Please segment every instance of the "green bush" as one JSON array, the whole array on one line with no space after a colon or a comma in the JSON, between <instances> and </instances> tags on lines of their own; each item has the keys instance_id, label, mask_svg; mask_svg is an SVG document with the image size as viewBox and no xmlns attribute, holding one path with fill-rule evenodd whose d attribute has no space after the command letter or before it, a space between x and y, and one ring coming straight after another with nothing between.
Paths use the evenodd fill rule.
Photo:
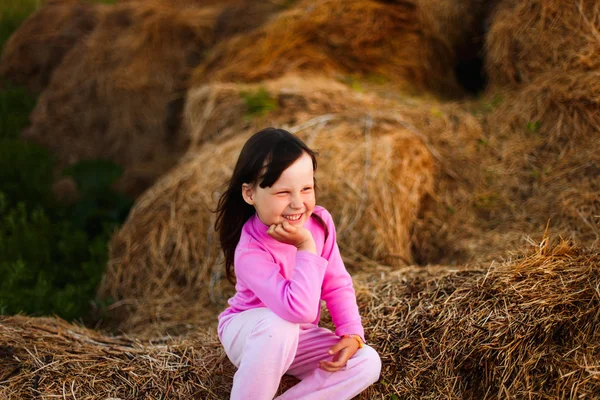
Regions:
<instances>
[{"instance_id":1,"label":"green bush","mask_svg":"<svg viewBox=\"0 0 600 400\"><path fill-rule=\"evenodd\" d=\"M36 100L23 88L13 86L8 82L0 82L0 314L26 313L32 315L56 314L69 320L86 316L95 300L96 288L104 272L108 257L107 244L111 234L125 219L132 204L131 200L111 190L111 186L121 175L121 168L107 161L85 161L70 167L62 173L75 181L79 195L78 201L70 206L63 206L55 200L51 190L55 169L55 160L46 149L19 140L19 134L26 125ZM0 6L0 51L13 32L40 4L39 0L6 0Z\"/></svg>"},{"instance_id":2,"label":"green bush","mask_svg":"<svg viewBox=\"0 0 600 400\"><path fill-rule=\"evenodd\" d=\"M0 313L7 314L24 313L34 315L57 314L66 319L73 319L84 315L88 312L107 261L106 236L102 235L91 237L84 231L75 227L67 220L53 220L41 206L29 210L23 202L9 209L4 195L0 192L0 213L3 217L0 223L0 274L3 278L0 284Z\"/></svg>"},{"instance_id":3,"label":"green bush","mask_svg":"<svg viewBox=\"0 0 600 400\"><path fill-rule=\"evenodd\" d=\"M69 168L65 173L72 176L76 182L81 196L78 202L68 207L57 204L50 193L48 182L43 179L21 182L20 196L9 197L2 191L6 188L13 189L16 182L3 181L0 185L0 274L3 278L0 284L0 314L13 314L21 312L32 315L56 314L68 320L87 315L95 298L95 292L104 272L108 257L107 244L111 234L126 217L132 204L131 200L111 190L110 186L120 175L121 169L107 161L87 161ZM25 145L17 151L22 165L34 175L39 155ZM29 166L24 161L32 154Z\"/></svg>"}]
</instances>

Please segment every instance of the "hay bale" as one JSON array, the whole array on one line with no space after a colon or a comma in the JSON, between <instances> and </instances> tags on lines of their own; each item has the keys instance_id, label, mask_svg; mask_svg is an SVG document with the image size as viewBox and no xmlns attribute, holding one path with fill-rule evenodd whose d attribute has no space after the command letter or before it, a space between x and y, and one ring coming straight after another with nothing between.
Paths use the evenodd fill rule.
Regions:
<instances>
[{"instance_id":1,"label":"hay bale","mask_svg":"<svg viewBox=\"0 0 600 400\"><path fill-rule=\"evenodd\" d=\"M139 199L121 230L113 237L109 265L100 291L101 295L121 300L150 297L163 298L170 290L201 295L204 300L216 302L218 309L223 303L222 268L217 236L212 230L215 216L210 210L215 208L221 185L228 180L242 145L259 128L253 124L287 126L284 121L295 121L296 125L290 128L320 153L318 202L330 210L336 223L339 243L349 265L359 265L368 259L396 265L411 263L411 233L423 199L432 189L435 171L433 158L420 138L411 130L398 112L366 112L371 97L353 93L341 85L335 90L320 88L309 81L284 80L270 83L270 90L279 105L278 110L253 122L243 118L226 123L216 104L225 104L238 119L246 107L232 85L216 85L190 93L187 110L188 120L205 119L205 124L195 123L199 130L190 134L193 138L214 137L205 127L218 127L214 120L228 127L241 127L237 136L229 137L224 133L215 140L204 143L199 150L189 153L174 170L160 180ZM236 90L244 90L249 87L238 86Z\"/></svg>"},{"instance_id":2,"label":"hay bale","mask_svg":"<svg viewBox=\"0 0 600 400\"><path fill-rule=\"evenodd\" d=\"M358 74L368 80L433 91L445 95L456 95L462 93L454 75L453 67L457 63L456 48L465 48L464 44L479 31L480 19L488 7L479 0L444 2L442 7L439 2L422 0L387 2L371 0L329 0L316 3L308 0L299 2L288 10L277 15L262 27L244 36L239 36L218 46L203 64L196 68L193 79L196 85L213 81L238 82L255 82L270 78L276 78L290 72L324 72L331 76Z\"/></svg>"},{"instance_id":3,"label":"hay bale","mask_svg":"<svg viewBox=\"0 0 600 400\"><path fill-rule=\"evenodd\" d=\"M565 72L578 71L600 71L600 64L597 55L600 51L600 41L597 34L600 29L600 7L596 0L587 0L567 2L548 0L502 0L491 18L491 24L486 39L486 70L493 85L512 85L532 83L538 75L552 70Z\"/></svg>"},{"instance_id":4,"label":"hay bale","mask_svg":"<svg viewBox=\"0 0 600 400\"><path fill-rule=\"evenodd\" d=\"M360 277L358 294L368 338L381 353L383 365L382 380L373 389L372 395L396 394L401 398L413 399L432 398L594 398L600 389L596 366L600 364L600 294L597 289L600 282L600 254L570 245L566 241L550 246L546 240L526 255L498 264L492 264L489 269L457 272L442 278L406 281L400 272L394 272L384 279L368 275Z\"/></svg>"},{"instance_id":5,"label":"hay bale","mask_svg":"<svg viewBox=\"0 0 600 400\"><path fill-rule=\"evenodd\" d=\"M506 97L512 99L495 110L489 117L490 124L498 129L498 135L513 136L516 144L506 150L506 158L513 160L515 176L511 185L514 192L513 196L521 203L520 218L543 226L548 222L553 233L562 235L586 246L598 247L600 243L600 155L597 150L600 146L600 87L598 83L600 72L564 74L554 71L538 75L530 85L525 85L517 92L507 92ZM531 155L524 159L523 154Z\"/></svg>"},{"instance_id":6,"label":"hay bale","mask_svg":"<svg viewBox=\"0 0 600 400\"><path fill-rule=\"evenodd\" d=\"M109 159L125 168L119 188L135 196L145 189L161 174L174 164L187 147L186 138L178 136L178 126L165 126L169 115L168 104L185 85L190 68L198 62L205 47L212 45L214 28L221 7L201 8L190 5L174 5L167 2L146 1L116 4L103 17L94 31L68 54L55 72L47 89L40 97L31 117L31 126L23 132L23 137L51 149L63 165L86 159L100 158Z\"/></svg>"},{"instance_id":7,"label":"hay bale","mask_svg":"<svg viewBox=\"0 0 600 400\"><path fill-rule=\"evenodd\" d=\"M455 399L472 398L594 398L600 390L597 369L600 359L600 253L576 247L564 242L552 246L545 241L528 254L483 270L437 267L433 270L406 268L380 275L366 274L355 277L358 299L368 341L380 353L383 362L382 379L357 398L362 399L387 398L393 395L406 399L439 398ZM0 317L0 396L29 397L37 393L104 399L108 396L125 398L134 391L138 397L196 397L208 399L227 398L235 370L227 359L214 333L199 332L189 336L142 342L134 338L110 337L54 319L39 319L20 317ZM294 380L284 379L280 392L293 384Z\"/></svg>"},{"instance_id":8,"label":"hay bale","mask_svg":"<svg viewBox=\"0 0 600 400\"><path fill-rule=\"evenodd\" d=\"M492 256L500 256L527 243L531 234L535 241L540 241L548 225L551 233L570 239L583 246L597 248L600 243L600 188L599 175L600 155L596 149L600 148L600 89L597 72L574 72L570 74L555 69L540 74L530 83L514 88L492 91L482 99L464 104L438 104L429 119L412 120L416 127L425 134L444 162L432 202L425 207L415 229L415 259L420 263L478 263L490 261ZM454 126L452 130L437 134L439 124Z\"/></svg>"},{"instance_id":9,"label":"hay bale","mask_svg":"<svg viewBox=\"0 0 600 400\"><path fill-rule=\"evenodd\" d=\"M15 84L26 86L31 92L40 93L48 84L52 74L69 51L79 42L92 32L102 14L107 10L106 6L98 5L78 0L55 0L48 2L36 11L16 30L5 44L0 62L0 77L5 78Z\"/></svg>"},{"instance_id":10,"label":"hay bale","mask_svg":"<svg viewBox=\"0 0 600 400\"><path fill-rule=\"evenodd\" d=\"M225 356L215 335L200 333L188 340L156 339L152 342L142 342L134 338L106 336L94 331L54 318L0 317L0 398L31 398L52 396L94 399L123 398L150 398L154 399L171 397L186 398L225 398L218 395L226 392L228 382L222 382L217 371L221 369L227 372L227 378L231 375L231 368L224 361ZM216 370L213 376L206 376L204 372L209 365Z\"/></svg>"}]
</instances>

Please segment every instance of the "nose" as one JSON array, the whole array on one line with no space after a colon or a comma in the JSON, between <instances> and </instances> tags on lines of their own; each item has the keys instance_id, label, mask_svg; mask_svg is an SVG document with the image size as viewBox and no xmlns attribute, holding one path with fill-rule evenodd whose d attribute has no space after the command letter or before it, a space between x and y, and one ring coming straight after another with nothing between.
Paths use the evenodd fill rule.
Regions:
<instances>
[{"instance_id":1,"label":"nose","mask_svg":"<svg viewBox=\"0 0 600 400\"><path fill-rule=\"evenodd\" d=\"M292 209L298 209L302 208L302 200L299 194L294 194L292 197L291 201L290 206Z\"/></svg>"}]
</instances>

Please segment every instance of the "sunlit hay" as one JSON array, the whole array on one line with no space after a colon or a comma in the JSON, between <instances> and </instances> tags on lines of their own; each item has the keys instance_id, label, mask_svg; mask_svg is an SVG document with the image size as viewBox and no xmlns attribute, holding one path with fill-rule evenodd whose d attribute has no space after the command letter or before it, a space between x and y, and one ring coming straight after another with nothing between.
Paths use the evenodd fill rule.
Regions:
<instances>
[{"instance_id":1,"label":"sunlit hay","mask_svg":"<svg viewBox=\"0 0 600 400\"><path fill-rule=\"evenodd\" d=\"M365 267L374 260L398 266L411 263L411 232L424 197L432 190L435 171L434 161L422 140L411 131L399 112L367 111L369 97L354 93L340 85L338 91L315 91L309 80L299 86L290 86L294 80L271 83L279 86L279 92L271 91L280 107L259 120L262 126L281 126L295 132L320 154L317 175L318 187L318 203L330 210L336 223L340 247L350 266ZM256 121L241 119L226 126L241 126L239 134L206 142L198 150L189 152L177 167L162 178L138 200L123 228L113 237L109 264L100 292L101 296L129 302L133 299L164 297L170 290L194 294L201 301L212 302L222 308L228 284L221 282L223 275L222 257L213 228L215 216L210 210L215 208L222 184L228 180L242 145L252 133L257 131ZM216 85L213 89L191 93L190 102L200 107L193 112L188 109L188 115L205 116L208 120L226 117L217 111L206 112L207 101L202 101L199 97L220 99L230 105L229 109L246 106L226 99L233 94L231 85ZM284 123L295 120L294 127ZM216 126L211 121L204 126Z\"/></svg>"},{"instance_id":2,"label":"sunlit hay","mask_svg":"<svg viewBox=\"0 0 600 400\"><path fill-rule=\"evenodd\" d=\"M224 299L220 298L216 301L203 294L195 293L191 290L181 290L181 288L169 288L160 293L160 296L146 296L138 298L128 298L110 304L104 309L95 310L90 317L90 321L97 321L96 326L100 329L116 333L124 332L141 339L150 339L160 336L176 336L202 329L216 329L218 321L216 316L225 309ZM228 297L234 295L233 287L224 285L218 289L221 296ZM222 285L221 281L216 284Z\"/></svg>"},{"instance_id":3,"label":"sunlit hay","mask_svg":"<svg viewBox=\"0 0 600 400\"><path fill-rule=\"evenodd\" d=\"M49 83L52 73L71 49L94 29L101 15L107 11L107 7L77 0L55 0L47 3L36 11L16 30L5 44L0 62L0 76L15 84L25 86L32 92L37 93L42 91Z\"/></svg>"},{"instance_id":4,"label":"sunlit hay","mask_svg":"<svg viewBox=\"0 0 600 400\"><path fill-rule=\"evenodd\" d=\"M130 398L134 393L136 398L199 398L222 399L230 391L233 366L228 362L215 335L200 332L186 339L156 338L151 342L125 337L112 337L53 318L30 318L18 317L0 317L0 397L9 399L42 397L79 398L93 399Z\"/></svg>"},{"instance_id":5,"label":"sunlit hay","mask_svg":"<svg viewBox=\"0 0 600 400\"><path fill-rule=\"evenodd\" d=\"M232 36L250 31L258 27L267 21L275 14L291 6L295 0L221 0L217 1L211 0L171 0L168 2L178 7L185 6L196 6L203 7L218 6L222 9L219 14L215 28L215 43L226 39ZM138 2L155 1L153 0L119 0L120 3L127 2Z\"/></svg>"},{"instance_id":6,"label":"sunlit hay","mask_svg":"<svg viewBox=\"0 0 600 400\"><path fill-rule=\"evenodd\" d=\"M515 207L519 204L520 217L542 225L549 223L552 232L572 239L587 246L597 247L600 243L600 154L597 150L600 146L600 86L598 82L600 72L591 72L568 75L554 72L541 74L530 84L525 86L518 92L508 92L504 95L511 100L503 102L488 118L490 125L496 127L498 135L509 137L516 144L504 150L505 158L513 160L514 185L505 185L508 190L512 189Z\"/></svg>"},{"instance_id":7,"label":"sunlit hay","mask_svg":"<svg viewBox=\"0 0 600 400\"><path fill-rule=\"evenodd\" d=\"M216 81L241 82L253 82L281 76L289 72L313 71L334 76L358 75L367 80L401 87L432 90L443 95L454 95L462 93L455 78L453 67L456 61L455 48L472 35L478 20L471 15L481 15L482 3L477 1L463 2L445 2L446 6L441 8L447 13L442 14L438 2L418 1L387 2L371 0L327 0L318 2L302 1L276 16L262 27L244 36L240 36L218 46L207 59L195 70L193 80L196 84Z\"/></svg>"},{"instance_id":8,"label":"sunlit hay","mask_svg":"<svg viewBox=\"0 0 600 400\"><path fill-rule=\"evenodd\" d=\"M600 390L600 382L597 378L597 368L600 363L600 254L575 247L563 241L552 247L545 240L535 251L525 257L519 257L501 264L492 264L487 271L462 271L445 277L422 281L406 281L399 270L386 277L366 275L357 278L360 305L368 340L381 352L383 364L382 380L372 389L373 396L396 393L400 398L416 399L429 398L593 398Z\"/></svg>"},{"instance_id":9,"label":"sunlit hay","mask_svg":"<svg viewBox=\"0 0 600 400\"><path fill-rule=\"evenodd\" d=\"M284 10L292 4L295 0L227 0L228 5L223 10L219 18L215 31L215 37L217 42L238 34L244 34L262 25L276 14Z\"/></svg>"},{"instance_id":10,"label":"sunlit hay","mask_svg":"<svg viewBox=\"0 0 600 400\"><path fill-rule=\"evenodd\" d=\"M24 137L51 149L63 165L83 159L96 158L109 159L124 167L124 174L120 182L120 188L133 195L138 194L175 163L187 147L186 138L179 135L179 127L167 123L169 116L168 104L184 86L190 69L200 58L204 48L212 44L214 28L220 9L170 5L166 2L154 1L142 1L115 5L102 19L92 34L74 48L57 68L47 89L41 96L31 116L31 125L24 133Z\"/></svg>"},{"instance_id":11,"label":"sunlit hay","mask_svg":"<svg viewBox=\"0 0 600 400\"><path fill-rule=\"evenodd\" d=\"M438 266L431 269L402 268L355 276L355 285L368 343L380 353L383 365L381 380L358 397L362 400L395 396L408 399L521 398L594 398L600 389L597 375L600 355L600 254L576 247L564 242L550 246L546 240L530 253L481 270ZM40 393L65 397L103 399L109 396L125 398L132 392L139 397L162 398L168 397L222 399L229 395L235 369L227 359L214 331L207 333L203 331L176 338L156 338L142 341L133 337L110 337L51 318L0 317L0 397L25 398ZM280 392L296 382L285 376Z\"/></svg>"},{"instance_id":12,"label":"sunlit hay","mask_svg":"<svg viewBox=\"0 0 600 400\"><path fill-rule=\"evenodd\" d=\"M551 71L600 71L600 62L597 56L600 52L600 4L594 0L580 0L567 2L550 0L502 0L491 20L489 31L486 36L486 67L491 83L500 85L530 83L540 74Z\"/></svg>"},{"instance_id":13,"label":"sunlit hay","mask_svg":"<svg viewBox=\"0 0 600 400\"><path fill-rule=\"evenodd\" d=\"M495 110L496 125L503 130L525 131L532 135L542 135L546 140L548 146L571 147L577 147L581 141L599 136L600 126L600 69L593 71L578 71L566 72L559 69L552 69L547 72L538 74L532 82L521 86L518 91L499 92L504 98L502 105Z\"/></svg>"}]
</instances>

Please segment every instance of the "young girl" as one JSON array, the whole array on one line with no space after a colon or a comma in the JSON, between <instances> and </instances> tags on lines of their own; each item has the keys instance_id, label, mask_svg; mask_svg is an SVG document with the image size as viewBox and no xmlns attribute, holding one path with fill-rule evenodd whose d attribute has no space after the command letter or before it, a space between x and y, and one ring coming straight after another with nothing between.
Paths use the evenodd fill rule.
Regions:
<instances>
[{"instance_id":1,"label":"young girl","mask_svg":"<svg viewBox=\"0 0 600 400\"><path fill-rule=\"evenodd\" d=\"M231 399L272 399L278 389L282 375L286 373L302 380L277 399L350 399L378 380L382 363L375 350L365 344L363 330L351 278L345 268L338 249L334 224L328 211L315 204L315 185L314 172L317 166L315 153L293 134L281 129L267 128L253 135L243 147L227 189L219 200L215 227L219 235L225 258L227 276L233 284L232 268L234 269L236 294L229 300L229 307L219 315L218 335L228 357L238 369L234 377ZM335 333L318 326L321 300L325 301L336 327Z\"/></svg>"}]
</instances>

